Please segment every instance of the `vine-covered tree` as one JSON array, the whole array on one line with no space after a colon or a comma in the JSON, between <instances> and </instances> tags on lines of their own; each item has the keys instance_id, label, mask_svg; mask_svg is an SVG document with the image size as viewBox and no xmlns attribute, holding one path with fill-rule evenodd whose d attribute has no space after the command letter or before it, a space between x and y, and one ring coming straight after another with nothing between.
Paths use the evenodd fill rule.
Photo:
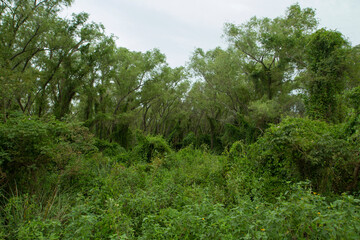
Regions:
<instances>
[{"instance_id":1,"label":"vine-covered tree","mask_svg":"<svg viewBox=\"0 0 360 240\"><path fill-rule=\"evenodd\" d=\"M346 78L345 74L347 69L347 57L349 48L348 44L339 32L320 29L311 35L308 42L306 59L308 64L308 75L306 83L307 95L306 106L308 115L316 119L320 119L332 122L338 122L342 120L344 113L339 98L339 94L342 93L346 85Z\"/></svg>"}]
</instances>

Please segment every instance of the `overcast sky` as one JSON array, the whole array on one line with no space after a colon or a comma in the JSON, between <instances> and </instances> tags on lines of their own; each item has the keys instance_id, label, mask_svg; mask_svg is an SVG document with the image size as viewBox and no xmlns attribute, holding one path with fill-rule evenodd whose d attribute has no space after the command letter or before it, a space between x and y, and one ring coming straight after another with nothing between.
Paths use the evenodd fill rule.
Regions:
<instances>
[{"instance_id":1,"label":"overcast sky","mask_svg":"<svg viewBox=\"0 0 360 240\"><path fill-rule=\"evenodd\" d=\"M219 46L226 47L226 41L222 38L224 22L240 24L245 22L253 16L274 18L285 14L285 10L292 4L298 2L302 8L307 7L315 8L321 27L340 31L354 46L360 44L360 0L255 0L75 0L71 8L64 10L63 14L68 17L73 13L86 12L90 14L90 20L104 25L107 33L117 36L117 45L136 51L146 51L157 47L167 56L167 60L171 67L185 65L194 49L198 47L208 50Z\"/></svg>"}]
</instances>

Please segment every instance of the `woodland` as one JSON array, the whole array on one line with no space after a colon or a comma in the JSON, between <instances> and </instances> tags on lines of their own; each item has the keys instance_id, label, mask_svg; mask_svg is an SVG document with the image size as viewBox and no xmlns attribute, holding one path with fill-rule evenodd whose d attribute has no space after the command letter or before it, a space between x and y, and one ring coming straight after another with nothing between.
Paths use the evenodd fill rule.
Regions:
<instances>
[{"instance_id":1,"label":"woodland","mask_svg":"<svg viewBox=\"0 0 360 240\"><path fill-rule=\"evenodd\" d=\"M88 13L73 14L70 18L60 17L61 10L71 5L73 0L1 0L0 8L0 239L36 239L45 240L68 239L360 239L360 188L359 183L360 157L360 45L354 47L341 32L319 27L315 9L301 8L299 4L289 6L284 15L272 19L253 17L241 24L224 23L224 34L228 47L209 50L197 49L189 57L189 64L172 69L166 61L166 57L158 48L141 53L117 46L115 36L106 35L103 24L88 21Z\"/></svg>"}]
</instances>

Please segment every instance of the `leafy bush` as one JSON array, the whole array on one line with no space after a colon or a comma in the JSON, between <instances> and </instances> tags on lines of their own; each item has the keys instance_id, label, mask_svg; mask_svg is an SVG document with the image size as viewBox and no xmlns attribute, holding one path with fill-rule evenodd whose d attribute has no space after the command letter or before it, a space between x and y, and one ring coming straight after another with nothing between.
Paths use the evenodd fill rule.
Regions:
<instances>
[{"instance_id":1,"label":"leafy bush","mask_svg":"<svg viewBox=\"0 0 360 240\"><path fill-rule=\"evenodd\" d=\"M344 192L351 181L353 169L354 146L345 139L340 138L339 126L331 125L323 122L300 118L287 118L277 125L272 125L258 141L251 148L249 158L257 164L257 167L265 173L270 173L270 177L274 177L289 181L301 181L310 179L315 189L322 192Z\"/></svg>"},{"instance_id":2,"label":"leafy bush","mask_svg":"<svg viewBox=\"0 0 360 240\"><path fill-rule=\"evenodd\" d=\"M141 134L137 134L138 145L133 149L132 160L136 161L141 160L147 162L151 162L154 157L163 157L167 154L171 153L172 151L168 143L167 142L163 137L159 136L145 136Z\"/></svg>"},{"instance_id":3,"label":"leafy bush","mask_svg":"<svg viewBox=\"0 0 360 240\"><path fill-rule=\"evenodd\" d=\"M112 157L120 154L125 152L126 150L117 143L115 142L108 142L108 141L96 138L95 145L99 150L100 151L106 156Z\"/></svg>"},{"instance_id":4,"label":"leafy bush","mask_svg":"<svg viewBox=\"0 0 360 240\"><path fill-rule=\"evenodd\" d=\"M72 162L76 162L80 160L87 154L96 151L92 136L86 129L77 124L68 124L53 120L41 120L21 116L19 117L11 118L5 123L0 123L0 167L10 180L15 179L20 183L27 185L30 183L38 183L44 173L59 172L63 171Z\"/></svg>"}]
</instances>

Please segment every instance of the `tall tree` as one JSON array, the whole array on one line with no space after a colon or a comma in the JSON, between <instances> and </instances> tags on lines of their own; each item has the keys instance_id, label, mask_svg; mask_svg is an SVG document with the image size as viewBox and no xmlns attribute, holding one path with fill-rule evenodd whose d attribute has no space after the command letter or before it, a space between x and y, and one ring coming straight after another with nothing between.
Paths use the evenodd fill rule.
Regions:
<instances>
[{"instance_id":1,"label":"tall tree","mask_svg":"<svg viewBox=\"0 0 360 240\"><path fill-rule=\"evenodd\" d=\"M93 23L88 23L88 14L82 13L77 15L73 15L72 19L68 20L60 19L53 27L58 35L49 35L46 41L49 46L49 50L40 55L38 62L41 67L41 76L38 78L37 85L38 90L34 96L34 100L36 104L36 112L38 116L42 116L45 112L53 112L58 119L62 118L67 113L69 113L71 102L78 91L84 80L86 75L89 70L85 55L89 54L90 45L95 44L103 35L103 26Z\"/></svg>"},{"instance_id":2,"label":"tall tree","mask_svg":"<svg viewBox=\"0 0 360 240\"><path fill-rule=\"evenodd\" d=\"M253 80L258 94L266 96L269 101L286 91L283 87L286 82L290 81L295 68L299 68L303 67L303 63L301 55L305 47L305 39L307 35L313 31L317 24L314 10L309 8L301 9L298 4L289 7L286 13L285 17L279 17L274 19L264 18L260 19L255 17L251 18L247 23L239 25L226 23L225 28L225 34L232 45L244 54L247 65L246 71Z\"/></svg>"},{"instance_id":3,"label":"tall tree","mask_svg":"<svg viewBox=\"0 0 360 240\"><path fill-rule=\"evenodd\" d=\"M47 36L54 35L56 29L54 25L58 20L57 13L65 6L69 6L73 0L48 0L36 1L26 0L22 1L8 0L1 1L0 12L0 71L1 75L0 84L5 87L0 89L3 104L1 106L6 117L7 108L17 108L23 111L30 109L32 95L30 90L37 90L36 82L40 76L41 67L37 62L36 58L40 55L49 50Z\"/></svg>"},{"instance_id":4,"label":"tall tree","mask_svg":"<svg viewBox=\"0 0 360 240\"><path fill-rule=\"evenodd\" d=\"M344 90L346 83L345 74L347 66L346 57L348 55L349 45L343 38L341 33L324 29L320 29L310 36L307 46L307 52L308 74L306 85L307 93L306 108L308 115L316 119L320 119L332 122L339 122L342 118L342 112L338 98L338 94Z\"/></svg>"},{"instance_id":5,"label":"tall tree","mask_svg":"<svg viewBox=\"0 0 360 240\"><path fill-rule=\"evenodd\" d=\"M247 115L249 110L249 102L254 99L254 90L252 82L248 80L243 70L244 64L244 55L236 49L232 48L225 50L218 48L205 52L201 49L197 49L192 56L190 66L194 72L203 82L201 89L200 85L196 86L191 94L192 98L200 95L200 98L207 100L208 104L204 103L201 105L195 104L201 109L202 115L207 120L210 133L211 149L215 146L216 139L223 135L224 125L229 124L239 125L238 119L240 115ZM200 89L204 90L199 92ZM203 101L199 99L197 101Z\"/></svg>"},{"instance_id":6,"label":"tall tree","mask_svg":"<svg viewBox=\"0 0 360 240\"><path fill-rule=\"evenodd\" d=\"M154 134L160 134L167 136L172 132L177 124L182 121L181 117L181 107L189 87L189 83L186 79L187 76L183 67L175 68L173 69L168 66L164 66L160 71L154 73L152 77L153 80L146 82L141 92L142 122L142 127L144 131Z\"/></svg>"}]
</instances>

